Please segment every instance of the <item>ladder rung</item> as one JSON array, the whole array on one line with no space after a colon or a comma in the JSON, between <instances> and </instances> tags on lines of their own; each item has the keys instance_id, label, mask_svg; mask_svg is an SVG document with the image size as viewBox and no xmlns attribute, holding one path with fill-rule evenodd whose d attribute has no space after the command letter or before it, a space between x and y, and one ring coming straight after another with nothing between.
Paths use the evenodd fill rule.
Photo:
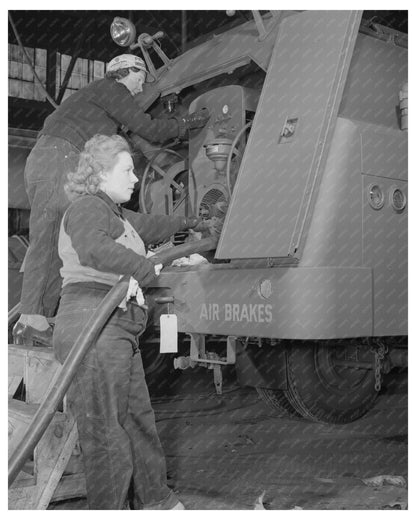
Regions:
<instances>
[{"instance_id":1,"label":"ladder rung","mask_svg":"<svg viewBox=\"0 0 416 520\"><path fill-rule=\"evenodd\" d=\"M14 399L9 399L8 404L8 408L9 414L17 418L22 418L25 422L29 422L33 417L38 409L40 405L36 404L28 403ZM56 411L54 419L56 421L64 421L67 417L67 413Z\"/></svg>"},{"instance_id":2,"label":"ladder rung","mask_svg":"<svg viewBox=\"0 0 416 520\"><path fill-rule=\"evenodd\" d=\"M8 408L9 416L13 416L17 419L21 419L28 423L32 419L36 412L39 407L39 404L31 404L21 401L14 399L10 399L8 403Z\"/></svg>"},{"instance_id":3,"label":"ladder rung","mask_svg":"<svg viewBox=\"0 0 416 520\"><path fill-rule=\"evenodd\" d=\"M30 427L34 416L40 405L20 401L13 399L9 399L8 422L8 433L9 459L14 452L26 433ZM49 427L55 428L58 427L64 427L64 423L69 416L65 413L56 411Z\"/></svg>"},{"instance_id":4,"label":"ladder rung","mask_svg":"<svg viewBox=\"0 0 416 520\"><path fill-rule=\"evenodd\" d=\"M9 344L8 347L9 355L12 354L19 355L23 356L24 354L33 355L37 357L45 358L50 359L55 359L54 354L53 348L49 347L35 347L32 345L21 345Z\"/></svg>"}]
</instances>

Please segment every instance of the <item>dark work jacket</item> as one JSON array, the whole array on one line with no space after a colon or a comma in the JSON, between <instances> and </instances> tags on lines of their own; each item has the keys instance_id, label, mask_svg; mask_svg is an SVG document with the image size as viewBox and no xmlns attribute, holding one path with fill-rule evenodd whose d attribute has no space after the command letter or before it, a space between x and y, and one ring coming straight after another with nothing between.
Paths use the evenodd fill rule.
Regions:
<instances>
[{"instance_id":1,"label":"dark work jacket","mask_svg":"<svg viewBox=\"0 0 416 520\"><path fill-rule=\"evenodd\" d=\"M179 231L185 229L186 219L182 217L176 217L161 215L154 215L137 213L123 208L114 203L110 197L100 191L95 195L84 195L72 203L66 212L62 223L64 231L70 238L72 247L78 255L79 263L99 271L123 275L130 275L140 283L150 272L154 273L154 265L144 257L116 242L119 237L125 232L124 226L121 219L127 219L146 245L159 243Z\"/></svg>"},{"instance_id":2,"label":"dark work jacket","mask_svg":"<svg viewBox=\"0 0 416 520\"><path fill-rule=\"evenodd\" d=\"M142 111L125 85L113 79L105 78L91 83L70 96L51 114L45 119L44 126L39 135L47 135L62 138L70 142L81 151L84 147L85 142L96 134L114 135L122 125L135 134L153 143L162 143L167 140L178 136L179 132L177 119L152 119L149 115Z\"/></svg>"}]
</instances>

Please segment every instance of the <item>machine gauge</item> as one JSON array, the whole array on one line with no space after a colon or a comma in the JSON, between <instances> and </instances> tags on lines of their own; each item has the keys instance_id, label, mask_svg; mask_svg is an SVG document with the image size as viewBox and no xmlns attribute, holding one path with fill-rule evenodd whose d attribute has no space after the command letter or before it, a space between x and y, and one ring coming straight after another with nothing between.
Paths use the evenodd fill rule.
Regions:
<instances>
[{"instance_id":1,"label":"machine gauge","mask_svg":"<svg viewBox=\"0 0 416 520\"><path fill-rule=\"evenodd\" d=\"M389 202L390 204L396 212L402 212L406 206L407 200L405 195L401 189L395 186L393 186L390 191L389 196Z\"/></svg>"},{"instance_id":2,"label":"machine gauge","mask_svg":"<svg viewBox=\"0 0 416 520\"><path fill-rule=\"evenodd\" d=\"M368 201L372 208L377 210L381 209L384 205L384 195L381 189L378 185L373 184L368 187L367 191L367 195Z\"/></svg>"}]
</instances>

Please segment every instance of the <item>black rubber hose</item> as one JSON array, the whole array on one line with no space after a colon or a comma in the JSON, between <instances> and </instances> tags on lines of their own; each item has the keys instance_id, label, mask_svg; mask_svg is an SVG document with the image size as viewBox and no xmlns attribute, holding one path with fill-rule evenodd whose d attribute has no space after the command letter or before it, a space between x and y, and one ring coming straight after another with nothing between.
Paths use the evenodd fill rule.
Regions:
<instances>
[{"instance_id":1,"label":"black rubber hose","mask_svg":"<svg viewBox=\"0 0 416 520\"><path fill-rule=\"evenodd\" d=\"M92 344L114 310L124 298L127 292L130 277L126 275L122 277L104 298L99 308L97 308L80 334L60 370L59 377L55 377L55 382L44 398L24 436L9 459L8 480L9 487L13 482L38 443L54 416L57 409L68 389L77 370ZM167 265L175 259L195 253L213 250L219 239L215 237L210 237L205 239L176 246L153 257L160 263Z\"/></svg>"}]
</instances>

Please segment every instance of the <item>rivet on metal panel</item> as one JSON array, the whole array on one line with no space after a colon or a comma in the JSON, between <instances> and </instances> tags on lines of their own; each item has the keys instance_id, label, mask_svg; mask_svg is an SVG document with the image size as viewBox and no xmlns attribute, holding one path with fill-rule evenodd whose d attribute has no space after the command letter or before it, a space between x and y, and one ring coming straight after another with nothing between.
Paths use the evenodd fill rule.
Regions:
<instances>
[{"instance_id":1,"label":"rivet on metal panel","mask_svg":"<svg viewBox=\"0 0 416 520\"><path fill-rule=\"evenodd\" d=\"M272 293L272 289L271 280L269 279L264 279L259 282L258 289L258 294L264 299L269 299Z\"/></svg>"}]
</instances>

